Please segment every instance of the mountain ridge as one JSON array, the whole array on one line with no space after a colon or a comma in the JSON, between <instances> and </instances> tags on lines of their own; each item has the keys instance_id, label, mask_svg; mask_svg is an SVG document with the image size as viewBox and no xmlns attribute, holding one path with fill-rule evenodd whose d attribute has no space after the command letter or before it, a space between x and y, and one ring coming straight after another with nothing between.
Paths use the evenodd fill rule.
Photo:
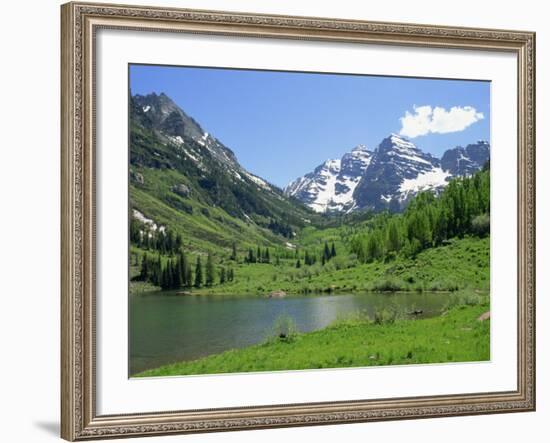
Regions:
<instances>
[{"instance_id":1,"label":"mountain ridge","mask_svg":"<svg viewBox=\"0 0 550 443\"><path fill-rule=\"evenodd\" d=\"M346 152L340 160L328 160L309 173L292 181L284 188L284 192L301 200L307 205L317 212L349 212L368 209L378 211L389 209L394 212L403 210L410 199L419 192L429 190L439 193L452 178L465 175L470 175L482 168L489 159L489 142L479 141L464 148L460 146L446 150L441 159L423 151L405 137L392 133L381 141L373 152L364 148L369 153L368 160L361 169L353 171L348 178L354 185L352 192L340 192L336 186L339 171L325 167L330 162L337 165L354 151Z\"/></svg>"},{"instance_id":2,"label":"mountain ridge","mask_svg":"<svg viewBox=\"0 0 550 443\"><path fill-rule=\"evenodd\" d=\"M361 176L370 164L373 153L364 145L358 145L338 159L329 159L314 169L314 171L289 183L284 189L285 194L296 197L318 212L333 211L345 211L348 207L350 198L359 182ZM317 177L323 177L320 181Z\"/></svg>"},{"instance_id":3,"label":"mountain ridge","mask_svg":"<svg viewBox=\"0 0 550 443\"><path fill-rule=\"evenodd\" d=\"M316 167L313 171L295 179L282 189L247 170L240 164L234 152L211 134L205 131L200 124L164 93L131 96L132 137L131 165L157 168L175 169L185 175L185 180L172 186L172 192L184 200L190 195L200 197L200 201L222 207L231 215L249 222L253 220L263 226L285 226L284 232L292 232L291 225L300 227L309 222L313 214L348 213L365 210L398 212L404 209L410 199L420 191L429 190L439 193L453 177L471 174L481 169L489 158L489 142L483 141L446 150L440 159L422 150L406 138L394 133L384 138L373 151L363 144L357 145L337 159L329 159ZM183 207L187 204L171 194L163 199ZM135 180L136 174L131 170L130 176Z\"/></svg>"},{"instance_id":4,"label":"mountain ridge","mask_svg":"<svg viewBox=\"0 0 550 443\"><path fill-rule=\"evenodd\" d=\"M130 197L131 209L137 210L159 226L178 226L182 234L198 244L203 242L228 247L236 240L244 242L255 240L256 245L268 242L282 243L293 236L294 232L317 220L318 215L298 200L284 195L283 190L242 167L232 150L211 134L206 131L165 94L149 94L130 96Z\"/></svg>"}]
</instances>

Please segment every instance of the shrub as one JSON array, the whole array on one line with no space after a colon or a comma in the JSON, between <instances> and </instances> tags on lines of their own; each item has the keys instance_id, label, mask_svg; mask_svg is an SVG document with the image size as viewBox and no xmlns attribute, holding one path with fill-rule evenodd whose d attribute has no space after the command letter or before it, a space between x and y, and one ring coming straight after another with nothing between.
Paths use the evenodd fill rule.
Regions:
<instances>
[{"instance_id":1,"label":"shrub","mask_svg":"<svg viewBox=\"0 0 550 443\"><path fill-rule=\"evenodd\" d=\"M489 297L487 295L483 295L471 293L458 293L451 299L449 307L462 306L475 306L485 304L489 301Z\"/></svg>"},{"instance_id":2,"label":"shrub","mask_svg":"<svg viewBox=\"0 0 550 443\"><path fill-rule=\"evenodd\" d=\"M472 221L472 229L474 233L480 237L484 237L490 234L490 218L489 214L483 214L475 217Z\"/></svg>"},{"instance_id":3,"label":"shrub","mask_svg":"<svg viewBox=\"0 0 550 443\"><path fill-rule=\"evenodd\" d=\"M373 314L373 322L378 325L389 324L393 324L398 320L403 318L403 314L398 308L394 307L387 307L389 308L377 309Z\"/></svg>"},{"instance_id":4,"label":"shrub","mask_svg":"<svg viewBox=\"0 0 550 443\"><path fill-rule=\"evenodd\" d=\"M443 280L436 280L432 282L431 282L428 288L428 290L433 291L450 291L452 292L458 290L458 285L455 283L449 281Z\"/></svg>"},{"instance_id":5,"label":"shrub","mask_svg":"<svg viewBox=\"0 0 550 443\"><path fill-rule=\"evenodd\" d=\"M295 322L293 318L285 314L283 314L276 318L272 329L272 333L269 341L274 341L291 342L295 340L298 334L298 330Z\"/></svg>"}]
</instances>

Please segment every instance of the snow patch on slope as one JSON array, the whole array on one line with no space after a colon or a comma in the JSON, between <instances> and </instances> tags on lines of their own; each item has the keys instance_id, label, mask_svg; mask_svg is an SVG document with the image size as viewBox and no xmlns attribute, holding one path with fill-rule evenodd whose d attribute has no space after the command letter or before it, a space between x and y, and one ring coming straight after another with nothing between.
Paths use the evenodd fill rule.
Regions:
<instances>
[{"instance_id":1,"label":"snow patch on slope","mask_svg":"<svg viewBox=\"0 0 550 443\"><path fill-rule=\"evenodd\" d=\"M168 136L168 137L171 141L177 145L183 145L184 143L184 141L182 137L178 135L179 136Z\"/></svg>"},{"instance_id":2,"label":"snow patch on slope","mask_svg":"<svg viewBox=\"0 0 550 443\"><path fill-rule=\"evenodd\" d=\"M310 207L317 212L325 212L334 195L334 191L337 179L337 174L340 169L340 160L327 160L319 174L324 180L324 182L313 182L308 191L317 193L315 200L310 203Z\"/></svg>"},{"instance_id":3,"label":"snow patch on slope","mask_svg":"<svg viewBox=\"0 0 550 443\"><path fill-rule=\"evenodd\" d=\"M399 190L402 195L402 199L405 199L411 193L415 194L422 191L440 188L446 186L451 175L450 173L439 168L433 168L432 170L419 174L416 178L408 179L404 179L400 186Z\"/></svg>"},{"instance_id":4,"label":"snow patch on slope","mask_svg":"<svg viewBox=\"0 0 550 443\"><path fill-rule=\"evenodd\" d=\"M148 218L142 213L138 210L133 208L132 213L134 218L142 223L146 225L151 229L149 230L163 232L166 230L165 226L158 226L154 221L154 220Z\"/></svg>"},{"instance_id":5,"label":"snow patch on slope","mask_svg":"<svg viewBox=\"0 0 550 443\"><path fill-rule=\"evenodd\" d=\"M270 186L262 179L250 173L246 172L247 177L254 182L254 183L262 188L267 190L271 190Z\"/></svg>"}]
</instances>

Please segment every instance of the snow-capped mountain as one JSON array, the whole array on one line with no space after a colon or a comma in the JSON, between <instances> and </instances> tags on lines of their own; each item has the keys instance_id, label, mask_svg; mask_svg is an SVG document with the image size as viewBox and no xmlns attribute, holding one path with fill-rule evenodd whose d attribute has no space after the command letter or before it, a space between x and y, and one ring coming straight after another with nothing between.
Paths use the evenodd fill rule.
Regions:
<instances>
[{"instance_id":1,"label":"snow-capped mountain","mask_svg":"<svg viewBox=\"0 0 550 443\"><path fill-rule=\"evenodd\" d=\"M339 159L329 159L319 166L312 172L291 182L285 189L285 193L297 198L318 212L337 211L347 211L353 206L353 193L362 176L367 169L371 161L373 153L363 145L359 145Z\"/></svg>"},{"instance_id":2,"label":"snow-capped mountain","mask_svg":"<svg viewBox=\"0 0 550 443\"><path fill-rule=\"evenodd\" d=\"M341 160L329 160L310 173L293 181L285 188L285 192L301 200L317 212L326 212L339 211L350 212L357 209L371 209L376 211L386 209L394 211L402 210L410 199L420 191L429 190L439 191L445 187L451 178L472 173L482 168L489 158L489 144L485 142L469 145L465 148L459 147L446 151L441 160L421 150L408 140L396 134L391 134L380 143L373 153L362 146L345 155ZM344 161L353 166L344 169Z\"/></svg>"},{"instance_id":3,"label":"snow-capped mountain","mask_svg":"<svg viewBox=\"0 0 550 443\"><path fill-rule=\"evenodd\" d=\"M441 169L440 160L430 154L423 152L411 142L396 134L392 134L379 144L371 164L363 176L354 193L355 208L371 208L375 210L381 210L387 208L391 205L391 210L399 210L409 198L421 190L432 189L437 189L445 186L450 175Z\"/></svg>"}]
</instances>

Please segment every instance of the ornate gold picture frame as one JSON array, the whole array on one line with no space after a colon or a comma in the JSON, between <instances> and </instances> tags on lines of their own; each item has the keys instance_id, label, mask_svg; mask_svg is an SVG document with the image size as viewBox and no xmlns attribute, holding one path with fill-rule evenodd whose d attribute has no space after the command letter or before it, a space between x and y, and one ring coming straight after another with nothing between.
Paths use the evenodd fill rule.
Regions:
<instances>
[{"instance_id":1,"label":"ornate gold picture frame","mask_svg":"<svg viewBox=\"0 0 550 443\"><path fill-rule=\"evenodd\" d=\"M283 427L528 411L535 410L535 34L531 32L447 27L441 26L370 22L335 19L262 15L256 14L83 3L76 2L63 5L61 9L62 33L61 48L62 98L61 130L62 150L62 215L61 381L61 436L70 441L90 439ZM95 123L97 78L95 70L96 32L101 29L266 38L453 49L467 49L513 53L517 58L517 160L518 207L517 220L517 389L503 392L485 392L448 395L271 405L142 413L126 412L118 415L98 415L96 409L96 249L104 246L97 244L95 219L96 209Z\"/></svg>"}]
</instances>

